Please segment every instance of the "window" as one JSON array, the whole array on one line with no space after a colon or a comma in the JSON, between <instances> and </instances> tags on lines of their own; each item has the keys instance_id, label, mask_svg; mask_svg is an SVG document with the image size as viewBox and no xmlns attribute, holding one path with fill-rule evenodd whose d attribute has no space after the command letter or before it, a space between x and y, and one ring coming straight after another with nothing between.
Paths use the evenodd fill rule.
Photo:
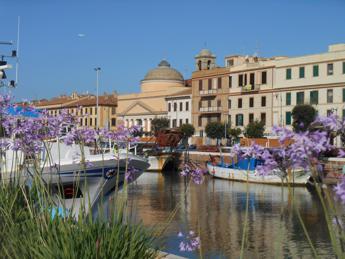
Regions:
<instances>
[{"instance_id":1,"label":"window","mask_svg":"<svg viewBox=\"0 0 345 259\"><path fill-rule=\"evenodd\" d=\"M203 130L200 130L200 137L203 137Z\"/></svg>"},{"instance_id":2,"label":"window","mask_svg":"<svg viewBox=\"0 0 345 259\"><path fill-rule=\"evenodd\" d=\"M286 112L285 120L286 124L287 125L291 125L291 112Z\"/></svg>"},{"instance_id":3,"label":"window","mask_svg":"<svg viewBox=\"0 0 345 259\"><path fill-rule=\"evenodd\" d=\"M291 93L289 92L290 93L286 93L286 105L291 105Z\"/></svg>"},{"instance_id":4,"label":"window","mask_svg":"<svg viewBox=\"0 0 345 259\"><path fill-rule=\"evenodd\" d=\"M217 100L217 107L221 107L221 100Z\"/></svg>"},{"instance_id":5,"label":"window","mask_svg":"<svg viewBox=\"0 0 345 259\"><path fill-rule=\"evenodd\" d=\"M313 77L318 77L319 75L319 66L318 65L314 65L313 68Z\"/></svg>"},{"instance_id":6,"label":"window","mask_svg":"<svg viewBox=\"0 0 345 259\"><path fill-rule=\"evenodd\" d=\"M266 113L261 113L261 117L260 115L261 119L261 123L262 121L265 126L266 124Z\"/></svg>"},{"instance_id":7,"label":"window","mask_svg":"<svg viewBox=\"0 0 345 259\"><path fill-rule=\"evenodd\" d=\"M88 125L87 122L87 118L84 118L84 125L87 126Z\"/></svg>"},{"instance_id":8,"label":"window","mask_svg":"<svg viewBox=\"0 0 345 259\"><path fill-rule=\"evenodd\" d=\"M111 126L116 126L116 120L117 119L113 118L111 120Z\"/></svg>"},{"instance_id":9,"label":"window","mask_svg":"<svg viewBox=\"0 0 345 259\"><path fill-rule=\"evenodd\" d=\"M228 115L228 121L227 122L230 127L232 123L231 116L232 115Z\"/></svg>"},{"instance_id":10,"label":"window","mask_svg":"<svg viewBox=\"0 0 345 259\"><path fill-rule=\"evenodd\" d=\"M290 80L292 77L292 72L291 68L287 68L289 69L286 69L286 80Z\"/></svg>"},{"instance_id":11,"label":"window","mask_svg":"<svg viewBox=\"0 0 345 259\"><path fill-rule=\"evenodd\" d=\"M188 118L186 119L185 120L186 124L190 123L189 122Z\"/></svg>"},{"instance_id":12,"label":"window","mask_svg":"<svg viewBox=\"0 0 345 259\"><path fill-rule=\"evenodd\" d=\"M342 112L342 120L344 120L345 118L345 109L343 109Z\"/></svg>"},{"instance_id":13,"label":"window","mask_svg":"<svg viewBox=\"0 0 345 259\"><path fill-rule=\"evenodd\" d=\"M234 62L234 60L232 59L228 60L227 61L227 65L228 67L233 66Z\"/></svg>"},{"instance_id":14,"label":"window","mask_svg":"<svg viewBox=\"0 0 345 259\"><path fill-rule=\"evenodd\" d=\"M343 88L342 91L342 99L344 103L345 101L345 88Z\"/></svg>"},{"instance_id":15,"label":"window","mask_svg":"<svg viewBox=\"0 0 345 259\"><path fill-rule=\"evenodd\" d=\"M261 98L261 106L264 107L266 106L266 98L267 97L263 96Z\"/></svg>"},{"instance_id":16,"label":"window","mask_svg":"<svg viewBox=\"0 0 345 259\"><path fill-rule=\"evenodd\" d=\"M299 70L299 78L304 78L305 76L305 67L300 67Z\"/></svg>"},{"instance_id":17,"label":"window","mask_svg":"<svg viewBox=\"0 0 345 259\"><path fill-rule=\"evenodd\" d=\"M116 114L116 107L112 107L111 111L112 115ZM92 114L92 106L90 109L90 114Z\"/></svg>"},{"instance_id":18,"label":"window","mask_svg":"<svg viewBox=\"0 0 345 259\"><path fill-rule=\"evenodd\" d=\"M79 121L81 127L82 125L83 127L83 120L84 119L80 118L80 123Z\"/></svg>"},{"instance_id":19,"label":"window","mask_svg":"<svg viewBox=\"0 0 345 259\"><path fill-rule=\"evenodd\" d=\"M198 121L198 126L201 127L202 125L202 118L203 117L199 116Z\"/></svg>"},{"instance_id":20,"label":"window","mask_svg":"<svg viewBox=\"0 0 345 259\"><path fill-rule=\"evenodd\" d=\"M222 78L220 77L219 76L217 84L219 90L220 89L222 88Z\"/></svg>"},{"instance_id":21,"label":"window","mask_svg":"<svg viewBox=\"0 0 345 259\"><path fill-rule=\"evenodd\" d=\"M264 70L261 74L261 83L263 84L267 84L267 72L265 71Z\"/></svg>"},{"instance_id":22,"label":"window","mask_svg":"<svg viewBox=\"0 0 345 259\"><path fill-rule=\"evenodd\" d=\"M239 98L238 101L238 108L242 108L242 98Z\"/></svg>"},{"instance_id":23,"label":"window","mask_svg":"<svg viewBox=\"0 0 345 259\"><path fill-rule=\"evenodd\" d=\"M304 104L304 92L297 92L296 100L297 98L296 102L297 106L299 104Z\"/></svg>"},{"instance_id":24,"label":"window","mask_svg":"<svg viewBox=\"0 0 345 259\"><path fill-rule=\"evenodd\" d=\"M169 101L168 106L168 110L170 113L171 109L171 103Z\"/></svg>"},{"instance_id":25,"label":"window","mask_svg":"<svg viewBox=\"0 0 345 259\"><path fill-rule=\"evenodd\" d=\"M180 127L183 123L183 119L180 119L179 121L179 125Z\"/></svg>"},{"instance_id":26,"label":"window","mask_svg":"<svg viewBox=\"0 0 345 259\"><path fill-rule=\"evenodd\" d=\"M208 79L208 90L211 90L212 88L212 79Z\"/></svg>"},{"instance_id":27,"label":"window","mask_svg":"<svg viewBox=\"0 0 345 259\"><path fill-rule=\"evenodd\" d=\"M247 85L247 74L244 74L244 85Z\"/></svg>"},{"instance_id":28,"label":"window","mask_svg":"<svg viewBox=\"0 0 345 259\"><path fill-rule=\"evenodd\" d=\"M318 104L318 91L314 90L316 91L311 91L310 94L310 104Z\"/></svg>"},{"instance_id":29,"label":"window","mask_svg":"<svg viewBox=\"0 0 345 259\"><path fill-rule=\"evenodd\" d=\"M243 74L240 74L239 77L239 86L243 86Z\"/></svg>"},{"instance_id":30,"label":"window","mask_svg":"<svg viewBox=\"0 0 345 259\"><path fill-rule=\"evenodd\" d=\"M177 103L174 103L174 111L177 111Z\"/></svg>"},{"instance_id":31,"label":"window","mask_svg":"<svg viewBox=\"0 0 345 259\"><path fill-rule=\"evenodd\" d=\"M250 73L249 77L251 77L249 79L250 83L249 83L252 87L252 89L254 89L255 81L255 74L254 73Z\"/></svg>"},{"instance_id":32,"label":"window","mask_svg":"<svg viewBox=\"0 0 345 259\"><path fill-rule=\"evenodd\" d=\"M342 62L342 73L345 74L345 62Z\"/></svg>"},{"instance_id":33,"label":"window","mask_svg":"<svg viewBox=\"0 0 345 259\"><path fill-rule=\"evenodd\" d=\"M253 113L249 113L249 123L255 122L254 121L254 114Z\"/></svg>"},{"instance_id":34,"label":"window","mask_svg":"<svg viewBox=\"0 0 345 259\"><path fill-rule=\"evenodd\" d=\"M177 123L176 119L173 119L172 123L172 127L176 127L177 126L176 123Z\"/></svg>"},{"instance_id":35,"label":"window","mask_svg":"<svg viewBox=\"0 0 345 259\"><path fill-rule=\"evenodd\" d=\"M333 89L328 89L327 92L327 103L333 103Z\"/></svg>"},{"instance_id":36,"label":"window","mask_svg":"<svg viewBox=\"0 0 345 259\"><path fill-rule=\"evenodd\" d=\"M232 88L232 76L229 76L229 88Z\"/></svg>"},{"instance_id":37,"label":"window","mask_svg":"<svg viewBox=\"0 0 345 259\"><path fill-rule=\"evenodd\" d=\"M249 102L249 107L254 107L254 98L252 97L250 97Z\"/></svg>"},{"instance_id":38,"label":"window","mask_svg":"<svg viewBox=\"0 0 345 259\"><path fill-rule=\"evenodd\" d=\"M243 126L243 114L237 114L236 117L236 126Z\"/></svg>"},{"instance_id":39,"label":"window","mask_svg":"<svg viewBox=\"0 0 345 259\"><path fill-rule=\"evenodd\" d=\"M189 111L189 104L188 100L185 104L185 107L186 111Z\"/></svg>"},{"instance_id":40,"label":"window","mask_svg":"<svg viewBox=\"0 0 345 259\"><path fill-rule=\"evenodd\" d=\"M90 118L89 121L89 126L92 126L92 118Z\"/></svg>"},{"instance_id":41,"label":"window","mask_svg":"<svg viewBox=\"0 0 345 259\"><path fill-rule=\"evenodd\" d=\"M328 109L330 110L327 110L327 116L331 116L333 114L333 110L332 109Z\"/></svg>"},{"instance_id":42,"label":"window","mask_svg":"<svg viewBox=\"0 0 345 259\"><path fill-rule=\"evenodd\" d=\"M202 91L203 89L203 81L201 80L199 80L199 91Z\"/></svg>"},{"instance_id":43,"label":"window","mask_svg":"<svg viewBox=\"0 0 345 259\"><path fill-rule=\"evenodd\" d=\"M231 100L228 100L228 109L232 108L231 107ZM344 88L344 90L345 90L345 89Z\"/></svg>"},{"instance_id":44,"label":"window","mask_svg":"<svg viewBox=\"0 0 345 259\"><path fill-rule=\"evenodd\" d=\"M95 120L95 126L97 126L97 118L95 118L94 122Z\"/></svg>"},{"instance_id":45,"label":"window","mask_svg":"<svg viewBox=\"0 0 345 259\"><path fill-rule=\"evenodd\" d=\"M208 107L211 107L212 103L211 104L211 100L208 100Z\"/></svg>"},{"instance_id":46,"label":"window","mask_svg":"<svg viewBox=\"0 0 345 259\"><path fill-rule=\"evenodd\" d=\"M329 63L328 65L327 63L327 75L333 75L333 63Z\"/></svg>"},{"instance_id":47,"label":"window","mask_svg":"<svg viewBox=\"0 0 345 259\"><path fill-rule=\"evenodd\" d=\"M183 104L184 103L180 102L180 111L183 111Z\"/></svg>"}]
</instances>

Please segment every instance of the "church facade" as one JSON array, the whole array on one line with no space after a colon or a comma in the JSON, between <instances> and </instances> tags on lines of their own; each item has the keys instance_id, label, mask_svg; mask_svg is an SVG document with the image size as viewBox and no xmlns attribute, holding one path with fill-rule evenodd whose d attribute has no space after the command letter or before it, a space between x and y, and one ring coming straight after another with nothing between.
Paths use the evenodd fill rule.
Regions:
<instances>
[{"instance_id":1,"label":"church facade","mask_svg":"<svg viewBox=\"0 0 345 259\"><path fill-rule=\"evenodd\" d=\"M166 60L162 60L157 67L149 71L141 82L141 89L140 93L135 93L120 95L118 96L117 119L117 124L123 124L127 127L134 125L141 125L144 132L151 132L151 123L154 118L159 117L167 117L169 120L167 97L179 95L179 93L184 94L188 88L182 74L171 66Z\"/></svg>"}]
</instances>

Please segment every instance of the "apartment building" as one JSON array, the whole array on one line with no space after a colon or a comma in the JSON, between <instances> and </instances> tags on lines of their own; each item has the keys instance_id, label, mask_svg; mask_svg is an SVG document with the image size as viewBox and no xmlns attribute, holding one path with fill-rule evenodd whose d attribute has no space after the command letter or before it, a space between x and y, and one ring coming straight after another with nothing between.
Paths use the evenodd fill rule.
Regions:
<instances>
[{"instance_id":1,"label":"apartment building","mask_svg":"<svg viewBox=\"0 0 345 259\"><path fill-rule=\"evenodd\" d=\"M226 121L228 117L227 101L229 92L229 73L228 68L220 67L216 66L216 56L212 54L212 52L204 48L195 58L196 71L193 72L192 77L192 123L196 130L196 134L195 141L199 143L203 143L205 139L204 129L208 122L215 121Z\"/></svg>"},{"instance_id":2,"label":"apartment building","mask_svg":"<svg viewBox=\"0 0 345 259\"><path fill-rule=\"evenodd\" d=\"M272 126L277 125L288 126L292 124L291 111L296 104L310 104L314 106L320 115L327 115L334 112L339 116L345 118L345 44L335 44L329 46L328 51L323 53L296 57L281 56L269 58L235 55L225 57L225 67L218 67L215 62L216 58L209 50L202 50L195 58L196 70L192 75L192 120L196 130L195 141L201 143L207 142L204 132L205 127L209 121L220 121L242 129L249 123L255 120L265 122L266 134L270 134Z\"/></svg>"},{"instance_id":3,"label":"apartment building","mask_svg":"<svg viewBox=\"0 0 345 259\"><path fill-rule=\"evenodd\" d=\"M328 51L323 53L318 54L287 58L276 61L274 91L272 111L273 121L273 125L279 125L288 126L292 124L291 112L294 106L298 104L310 104L314 106L320 115L326 116L331 113L335 113L339 116L344 118L345 112L345 44L337 44L328 46Z\"/></svg>"},{"instance_id":4,"label":"apartment building","mask_svg":"<svg viewBox=\"0 0 345 259\"><path fill-rule=\"evenodd\" d=\"M79 94L75 92L69 96L65 95L58 96L51 99L50 100L44 99L36 101L32 101L34 106L39 109L43 109L47 110L50 115L54 116L58 116L62 110L67 110L67 112L76 116L79 122L80 127L106 128L111 129L115 129L116 125L116 119L117 97L116 93L109 94L105 94L98 97L98 116L96 111L97 109L97 99L95 95L85 94Z\"/></svg>"}]
</instances>

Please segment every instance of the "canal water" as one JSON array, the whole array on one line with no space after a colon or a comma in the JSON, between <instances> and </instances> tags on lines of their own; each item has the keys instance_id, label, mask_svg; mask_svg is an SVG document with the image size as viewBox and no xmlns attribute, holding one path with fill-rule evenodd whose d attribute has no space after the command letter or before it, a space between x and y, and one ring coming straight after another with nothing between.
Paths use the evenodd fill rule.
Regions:
<instances>
[{"instance_id":1,"label":"canal water","mask_svg":"<svg viewBox=\"0 0 345 259\"><path fill-rule=\"evenodd\" d=\"M235 182L208 177L202 185L191 184L186 192L188 184L183 177L179 176L176 171L163 174L157 173L145 173L134 183L129 186L129 203L135 221L140 222L149 227L164 224L172 214L175 208L179 207L163 235L165 248L162 250L190 258L199 258L199 252L179 252L179 243L182 239L177 236L179 231L186 232L192 230L199 233L201 240L203 258L239 258L241 247L242 232L246 208L246 183ZM334 258L331 247L321 206L316 195L301 187L294 188L290 194L286 187L255 184L249 184L249 203L248 248L244 258L313 258L312 253L296 213L297 207L318 253L321 258Z\"/></svg>"}]
</instances>

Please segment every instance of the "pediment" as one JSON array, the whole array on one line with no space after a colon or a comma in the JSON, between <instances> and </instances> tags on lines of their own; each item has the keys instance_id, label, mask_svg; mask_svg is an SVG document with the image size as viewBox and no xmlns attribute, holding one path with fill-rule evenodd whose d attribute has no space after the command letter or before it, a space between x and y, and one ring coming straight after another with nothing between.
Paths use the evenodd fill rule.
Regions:
<instances>
[{"instance_id":1,"label":"pediment","mask_svg":"<svg viewBox=\"0 0 345 259\"><path fill-rule=\"evenodd\" d=\"M141 101L136 101L129 106L123 111L122 115L127 115L144 114L154 114L155 112L153 108L146 104Z\"/></svg>"}]
</instances>

